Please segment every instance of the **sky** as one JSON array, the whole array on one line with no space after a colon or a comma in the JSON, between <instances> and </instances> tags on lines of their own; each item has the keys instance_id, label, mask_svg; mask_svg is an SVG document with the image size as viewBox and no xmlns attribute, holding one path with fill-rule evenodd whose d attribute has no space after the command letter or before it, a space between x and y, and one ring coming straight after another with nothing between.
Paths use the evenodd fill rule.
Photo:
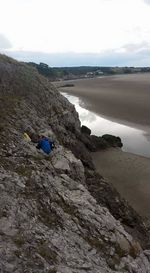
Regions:
<instances>
[{"instance_id":1,"label":"sky","mask_svg":"<svg viewBox=\"0 0 150 273\"><path fill-rule=\"evenodd\" d=\"M0 0L0 52L6 54L23 61L45 62L52 66L94 65L121 66L150 66L150 0Z\"/></svg>"}]
</instances>

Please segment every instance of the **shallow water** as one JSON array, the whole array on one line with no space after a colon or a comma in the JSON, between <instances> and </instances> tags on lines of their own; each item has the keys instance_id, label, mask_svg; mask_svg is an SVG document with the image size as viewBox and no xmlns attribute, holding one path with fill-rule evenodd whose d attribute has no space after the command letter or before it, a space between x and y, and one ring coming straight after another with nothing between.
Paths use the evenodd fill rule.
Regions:
<instances>
[{"instance_id":1,"label":"shallow water","mask_svg":"<svg viewBox=\"0 0 150 273\"><path fill-rule=\"evenodd\" d=\"M104 134L111 134L120 137L123 143L123 147L122 150L136 154L142 155L148 157L150 157L150 141L144 136L146 136L146 132L141 130L136 129L119 123L111 121L100 116L92 112L87 110L84 108L84 104L80 101L78 97L73 96L66 93L62 93L71 103L75 105L76 110L79 114L79 116L82 126L83 124L85 125L91 129L92 133L98 136L102 136Z\"/></svg>"}]
</instances>

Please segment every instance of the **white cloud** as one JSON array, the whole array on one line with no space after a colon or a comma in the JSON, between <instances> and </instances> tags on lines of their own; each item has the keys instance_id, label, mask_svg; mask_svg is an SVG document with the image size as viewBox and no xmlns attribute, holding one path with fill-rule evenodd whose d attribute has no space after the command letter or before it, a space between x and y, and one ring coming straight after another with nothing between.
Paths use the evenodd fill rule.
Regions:
<instances>
[{"instance_id":1,"label":"white cloud","mask_svg":"<svg viewBox=\"0 0 150 273\"><path fill-rule=\"evenodd\" d=\"M150 48L147 47L146 49L142 49L138 51L125 51L117 49L107 50L100 53L54 53L33 52L19 51L14 51L4 52L8 55L22 61L26 61L27 62L32 61L36 63L43 62L48 64L48 65L53 67L57 66L80 66L84 65L97 66L150 66ZM135 45L136 49L138 46Z\"/></svg>"},{"instance_id":2,"label":"white cloud","mask_svg":"<svg viewBox=\"0 0 150 273\"><path fill-rule=\"evenodd\" d=\"M107 50L115 52L134 52L139 50L138 45L145 48L150 42L150 24L149 7L145 3L150 3L150 0L121 0L49 0L0 0L1 7L0 14L0 33L3 33L12 43L14 47L10 50L18 51L33 52L54 53L71 52L86 53L90 52L97 53L102 53Z\"/></svg>"},{"instance_id":3,"label":"white cloud","mask_svg":"<svg viewBox=\"0 0 150 273\"><path fill-rule=\"evenodd\" d=\"M145 41L144 41L140 43L135 44L137 43L135 43L127 44L120 48L120 52L123 51L121 52L133 53L142 52L140 51L150 50L150 43Z\"/></svg>"},{"instance_id":4,"label":"white cloud","mask_svg":"<svg viewBox=\"0 0 150 273\"><path fill-rule=\"evenodd\" d=\"M142 31L150 25L149 13L147 12L146 7L140 0L127 0L123 1L117 0L52 0L33 0L29 1L19 0L7 0L1 1L0 31L6 34L10 39L16 49L21 48L25 50L30 50L48 52L64 52L68 51L83 52L99 52L102 50L121 46L123 44L128 43L139 42L140 37L135 29L139 27ZM131 29L133 29L132 34Z\"/></svg>"},{"instance_id":5,"label":"white cloud","mask_svg":"<svg viewBox=\"0 0 150 273\"><path fill-rule=\"evenodd\" d=\"M143 1L147 4L150 4L150 0L145 0Z\"/></svg>"},{"instance_id":6,"label":"white cloud","mask_svg":"<svg viewBox=\"0 0 150 273\"><path fill-rule=\"evenodd\" d=\"M0 34L0 49L8 49L12 47L11 43L10 42L5 36L6 35Z\"/></svg>"}]
</instances>

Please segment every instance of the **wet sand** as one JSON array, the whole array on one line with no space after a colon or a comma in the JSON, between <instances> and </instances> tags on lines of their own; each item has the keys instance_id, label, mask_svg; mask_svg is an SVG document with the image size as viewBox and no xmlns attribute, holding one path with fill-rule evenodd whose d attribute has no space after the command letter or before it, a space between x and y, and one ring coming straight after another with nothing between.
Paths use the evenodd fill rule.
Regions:
<instances>
[{"instance_id":1,"label":"wet sand","mask_svg":"<svg viewBox=\"0 0 150 273\"><path fill-rule=\"evenodd\" d=\"M138 74L107 77L88 79L71 81L67 82L75 85L71 87L60 88L60 91L79 97L84 104L84 108L96 113L109 119L145 131L145 136L150 140L150 73ZM111 150L101 151L93 154L93 160L98 172L110 181L116 188L119 192L141 216L150 218L150 158L140 156L129 153L123 152L117 149L109 149Z\"/></svg>"},{"instance_id":2,"label":"wet sand","mask_svg":"<svg viewBox=\"0 0 150 273\"><path fill-rule=\"evenodd\" d=\"M124 75L104 77L98 78L69 81L65 82L74 84L74 87L68 87L60 88L61 91L70 94L77 96L81 99L84 104L85 108L100 115L104 116L116 121L122 121L121 123L130 125L135 124L136 127L141 128L144 126L150 127L150 73L141 74Z\"/></svg>"},{"instance_id":3,"label":"wet sand","mask_svg":"<svg viewBox=\"0 0 150 273\"><path fill-rule=\"evenodd\" d=\"M123 152L119 149L111 149L105 150L98 152L92 154L93 161L98 172L111 182L115 187L121 195L122 197L126 199L129 203L141 216L146 217L150 219L150 158L147 158L129 153Z\"/></svg>"}]
</instances>

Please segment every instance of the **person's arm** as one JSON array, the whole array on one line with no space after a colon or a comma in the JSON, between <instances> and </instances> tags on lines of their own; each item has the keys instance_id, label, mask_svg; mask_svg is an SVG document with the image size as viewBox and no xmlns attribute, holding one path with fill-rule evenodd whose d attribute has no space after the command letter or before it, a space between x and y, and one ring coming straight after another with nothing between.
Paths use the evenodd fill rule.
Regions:
<instances>
[{"instance_id":1,"label":"person's arm","mask_svg":"<svg viewBox=\"0 0 150 273\"><path fill-rule=\"evenodd\" d=\"M41 141L39 141L36 147L37 149L41 149Z\"/></svg>"},{"instance_id":2,"label":"person's arm","mask_svg":"<svg viewBox=\"0 0 150 273\"><path fill-rule=\"evenodd\" d=\"M54 146L54 141L49 141L51 149L52 151L54 149L55 145Z\"/></svg>"}]
</instances>

